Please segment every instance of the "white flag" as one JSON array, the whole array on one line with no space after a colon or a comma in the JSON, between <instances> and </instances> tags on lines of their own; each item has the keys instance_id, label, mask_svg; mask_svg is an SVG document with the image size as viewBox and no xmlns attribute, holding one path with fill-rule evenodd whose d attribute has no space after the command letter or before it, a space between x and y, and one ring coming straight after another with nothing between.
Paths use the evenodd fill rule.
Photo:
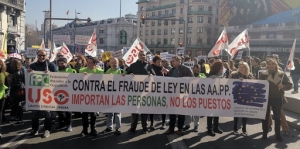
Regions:
<instances>
[{"instance_id":1,"label":"white flag","mask_svg":"<svg viewBox=\"0 0 300 149\"><path fill-rule=\"evenodd\" d=\"M125 60L125 63L128 67L129 66L133 63L137 61L138 57L138 53L141 51L150 52L149 50L141 40L138 39L137 38L131 47L125 54L123 57L123 60Z\"/></svg>"},{"instance_id":2,"label":"white flag","mask_svg":"<svg viewBox=\"0 0 300 149\"><path fill-rule=\"evenodd\" d=\"M225 27L224 28L222 32L215 45L210 52L209 51L208 57L216 57L220 55L221 51L225 49L225 50L228 49L228 38Z\"/></svg>"},{"instance_id":3,"label":"white flag","mask_svg":"<svg viewBox=\"0 0 300 149\"><path fill-rule=\"evenodd\" d=\"M96 34L96 30L94 27L94 31L85 49L85 53L86 53L91 56L94 57L98 56L97 55L97 41Z\"/></svg>"},{"instance_id":4,"label":"white flag","mask_svg":"<svg viewBox=\"0 0 300 149\"><path fill-rule=\"evenodd\" d=\"M67 64L68 63L73 59L73 55L72 54L68 48L65 44L64 41L61 49L62 56L63 55L67 60Z\"/></svg>"},{"instance_id":5,"label":"white flag","mask_svg":"<svg viewBox=\"0 0 300 149\"><path fill-rule=\"evenodd\" d=\"M250 48L249 38L248 34L248 30L247 29L245 30L241 33L233 40L229 46L228 52L231 56L231 60L235 56L238 51L238 50L246 48Z\"/></svg>"},{"instance_id":6,"label":"white flag","mask_svg":"<svg viewBox=\"0 0 300 149\"><path fill-rule=\"evenodd\" d=\"M288 61L286 68L288 70L294 70L295 68L293 60L294 59L295 49L296 43L296 39L295 39L291 50L290 53Z\"/></svg>"},{"instance_id":7,"label":"white flag","mask_svg":"<svg viewBox=\"0 0 300 149\"><path fill-rule=\"evenodd\" d=\"M51 53L49 61L52 62L56 59L56 56L58 52L61 48L61 47L58 48L56 47L54 41L53 44L53 49Z\"/></svg>"}]
</instances>

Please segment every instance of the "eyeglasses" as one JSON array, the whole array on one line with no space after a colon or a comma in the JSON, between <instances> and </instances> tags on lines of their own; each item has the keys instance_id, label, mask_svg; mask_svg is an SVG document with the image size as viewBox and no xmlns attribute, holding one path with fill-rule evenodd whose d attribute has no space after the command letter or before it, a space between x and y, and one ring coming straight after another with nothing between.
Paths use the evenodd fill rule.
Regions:
<instances>
[{"instance_id":1,"label":"eyeglasses","mask_svg":"<svg viewBox=\"0 0 300 149\"><path fill-rule=\"evenodd\" d=\"M37 55L40 57L45 57L47 55Z\"/></svg>"},{"instance_id":2,"label":"eyeglasses","mask_svg":"<svg viewBox=\"0 0 300 149\"><path fill-rule=\"evenodd\" d=\"M139 54L139 56L147 56L144 54Z\"/></svg>"}]
</instances>

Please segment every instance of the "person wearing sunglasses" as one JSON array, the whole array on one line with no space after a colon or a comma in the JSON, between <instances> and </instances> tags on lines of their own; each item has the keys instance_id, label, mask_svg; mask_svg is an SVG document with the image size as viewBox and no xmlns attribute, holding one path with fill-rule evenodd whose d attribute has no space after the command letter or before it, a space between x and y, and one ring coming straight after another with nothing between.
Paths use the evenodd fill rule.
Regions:
<instances>
[{"instance_id":1,"label":"person wearing sunglasses","mask_svg":"<svg viewBox=\"0 0 300 149\"><path fill-rule=\"evenodd\" d=\"M43 137L47 139L50 135L50 131L52 126L51 119L51 115L50 111L45 111L37 110L31 112L32 122L31 120L32 126L32 130L30 134L30 136L34 136L38 135L39 129L39 116L42 112L44 114L45 118L44 125L44 129L45 129ZM42 71L46 73L49 72L57 72L57 67L52 63L48 61L47 54L45 50L39 50L37 53L38 60L37 61L37 62L32 63L27 70L27 72L38 71Z\"/></svg>"}]
</instances>

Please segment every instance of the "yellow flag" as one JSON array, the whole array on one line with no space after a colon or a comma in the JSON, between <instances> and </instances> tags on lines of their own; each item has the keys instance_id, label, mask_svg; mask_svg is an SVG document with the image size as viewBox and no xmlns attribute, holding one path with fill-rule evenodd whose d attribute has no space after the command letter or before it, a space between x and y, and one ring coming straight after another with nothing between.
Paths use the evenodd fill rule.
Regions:
<instances>
[{"instance_id":1,"label":"yellow flag","mask_svg":"<svg viewBox=\"0 0 300 149\"><path fill-rule=\"evenodd\" d=\"M104 52L101 57L102 58L102 62L108 61L112 56L111 52Z\"/></svg>"},{"instance_id":2,"label":"yellow flag","mask_svg":"<svg viewBox=\"0 0 300 149\"><path fill-rule=\"evenodd\" d=\"M7 33L5 33L3 38L2 45L1 49L3 53L5 56L6 59L7 57Z\"/></svg>"}]
</instances>

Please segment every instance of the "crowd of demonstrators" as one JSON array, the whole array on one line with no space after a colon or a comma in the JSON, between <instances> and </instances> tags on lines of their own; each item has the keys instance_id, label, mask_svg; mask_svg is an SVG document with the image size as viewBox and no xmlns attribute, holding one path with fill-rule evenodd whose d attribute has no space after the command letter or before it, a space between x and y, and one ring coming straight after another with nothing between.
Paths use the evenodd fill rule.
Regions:
<instances>
[{"instance_id":1,"label":"crowd of demonstrators","mask_svg":"<svg viewBox=\"0 0 300 149\"><path fill-rule=\"evenodd\" d=\"M258 58L245 57L245 59L225 61L218 58L204 59L193 59L188 56L173 56L171 62L155 55L151 62L146 60L146 52L142 51L138 53L138 60L127 67L124 60L113 57L106 61L99 63L101 59L88 56L78 55L73 55L73 59L69 62L64 57L61 52L57 53L55 62L49 62L45 51L40 49L37 53L37 61L33 63L30 58L17 59L9 58L6 62L0 61L0 123L6 120L4 113L6 103L10 103L11 106L10 121L16 121L13 125L23 125L23 111L21 103L25 101L25 73L34 71L68 73L98 74L127 75L142 75L179 78L185 77L209 78L214 79L223 78L244 80L245 79L253 79L268 80L269 84L269 93L268 107L265 119L262 121L263 129L263 135L262 139L267 139L267 133L271 130L272 118L270 115L270 108L271 106L274 114L276 140L283 141L280 132L280 126L285 134L289 135L289 128L287 124L282 106L282 104L287 102L283 92L292 88L292 84L283 71L285 69L278 56L278 55L267 56L264 62ZM72 132L72 114L75 117L81 117L82 121L82 129L81 136L91 135L95 137L98 133L96 127L97 113L91 112L65 112L57 111L56 113L48 111L35 110L31 112L31 119L32 131L29 135L34 136L39 134L39 117L42 113L45 118L44 125L45 131L43 137L49 137L52 130L52 118L58 117L58 123L54 130L58 131L63 130L67 132ZM169 128L163 133L167 135L175 133L175 126L178 127L177 135L181 135L193 125L195 132L198 132L201 113L198 115L178 115L170 114ZM154 114L134 114L130 115L132 119L130 129L126 132L131 133L136 133L139 116L141 117L142 131L144 135L150 130L155 131L154 118ZM121 135L121 113L106 113L106 129L100 133L104 134L115 130L115 135ZM221 128L222 124L219 124L219 117L207 117L207 135L213 136L224 133ZM292 78L294 85L294 93L298 93L298 83L300 76L300 63L298 59L294 59L295 69L291 73ZM247 118L242 118L242 135L248 136L247 128ZM233 117L233 133L238 135L238 122L239 118ZM161 114L161 128L164 129L167 125L166 114ZM183 61L191 63L192 59L195 63L192 68L183 65ZM147 126L148 120L150 121L150 127ZM90 126L90 132L87 131Z\"/></svg>"}]
</instances>

